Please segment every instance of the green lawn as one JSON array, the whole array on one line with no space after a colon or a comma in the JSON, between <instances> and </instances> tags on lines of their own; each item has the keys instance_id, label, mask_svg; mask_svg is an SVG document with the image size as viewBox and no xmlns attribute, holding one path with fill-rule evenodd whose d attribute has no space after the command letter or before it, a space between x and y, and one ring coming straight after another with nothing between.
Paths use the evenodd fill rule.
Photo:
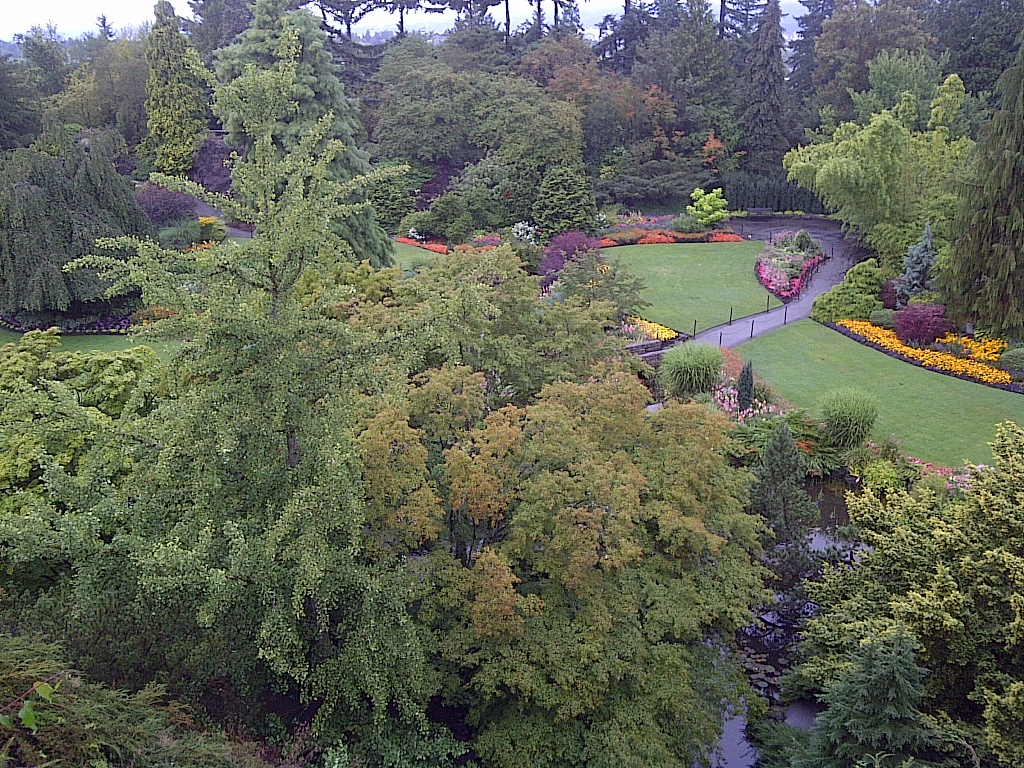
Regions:
<instances>
[{"instance_id":1,"label":"green lawn","mask_svg":"<svg viewBox=\"0 0 1024 768\"><path fill-rule=\"evenodd\" d=\"M105 352L112 352L126 349L136 346L145 345L152 346L162 360L167 361L178 344L174 342L156 342L144 341L130 335L111 335L91 334L83 335L64 336L61 340L61 349L65 351L88 351L97 350ZM0 329L0 346L10 343L17 343L21 334L6 329Z\"/></svg>"},{"instance_id":2,"label":"green lawn","mask_svg":"<svg viewBox=\"0 0 1024 768\"><path fill-rule=\"evenodd\" d=\"M987 444L993 440L996 424L1009 419L1024 425L1024 395L1003 391L936 373L897 360L807 319L787 326L741 345L738 350L744 359L753 361L755 372L788 400L817 414L816 407L827 390L849 385L875 394L879 402L879 418L872 437L898 436L909 455L945 466L959 466L965 461L992 464L992 453Z\"/></svg>"},{"instance_id":3,"label":"green lawn","mask_svg":"<svg viewBox=\"0 0 1024 768\"><path fill-rule=\"evenodd\" d=\"M754 273L755 258L764 248L764 242L744 242L742 243L650 245L623 246L604 251L607 258L620 258L631 271L643 279L647 287L643 295L651 305L642 311L645 318L687 333L693 333L695 319L699 331L727 322L731 307L735 318L764 311L767 305L778 307L781 303L762 288Z\"/></svg>"},{"instance_id":4,"label":"green lawn","mask_svg":"<svg viewBox=\"0 0 1024 768\"><path fill-rule=\"evenodd\" d=\"M423 265L432 263L438 258L439 254L433 252L425 249L403 243L393 242L395 260L397 265L404 270L413 270Z\"/></svg>"}]
</instances>

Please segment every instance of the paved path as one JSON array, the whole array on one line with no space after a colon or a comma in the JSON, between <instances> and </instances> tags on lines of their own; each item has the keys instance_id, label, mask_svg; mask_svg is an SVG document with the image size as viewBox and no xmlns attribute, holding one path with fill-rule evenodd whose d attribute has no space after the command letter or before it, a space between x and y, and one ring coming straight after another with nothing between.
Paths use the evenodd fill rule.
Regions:
<instances>
[{"instance_id":1,"label":"paved path","mask_svg":"<svg viewBox=\"0 0 1024 768\"><path fill-rule=\"evenodd\" d=\"M802 217L759 221L745 221L732 227L738 233L755 240L767 240L772 234L785 230L805 229L820 242L828 258L819 268L808 285L798 298L784 305L759 314L707 329L698 333L694 341L729 347L735 347L750 339L781 327L789 322L808 318L814 298L840 283L849 268L870 255L869 251L845 238L838 222L822 218Z\"/></svg>"}]
</instances>

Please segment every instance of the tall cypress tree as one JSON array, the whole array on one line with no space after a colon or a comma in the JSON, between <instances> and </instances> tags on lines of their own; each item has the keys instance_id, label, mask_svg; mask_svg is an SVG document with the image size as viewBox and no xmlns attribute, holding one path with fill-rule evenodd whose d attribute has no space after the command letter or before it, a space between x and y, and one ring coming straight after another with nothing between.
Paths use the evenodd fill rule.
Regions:
<instances>
[{"instance_id":1,"label":"tall cypress tree","mask_svg":"<svg viewBox=\"0 0 1024 768\"><path fill-rule=\"evenodd\" d=\"M203 87L205 69L197 52L180 31L181 22L169 0L160 0L155 7L156 20L148 41L146 57L149 68L146 107L148 117L147 126L150 135L147 141L155 153L154 163L157 169L173 175L184 175L191 169L194 157L205 134L207 101Z\"/></svg>"},{"instance_id":2,"label":"tall cypress tree","mask_svg":"<svg viewBox=\"0 0 1024 768\"><path fill-rule=\"evenodd\" d=\"M1024 49L1022 45L1013 64L999 79L996 90L1002 97L1001 108L995 112L976 147L973 175L962 185L960 206L954 231L959 233L952 246L950 257L940 276L939 284L946 295L949 309L957 320L973 322L997 335L1013 337L1024 334Z\"/></svg>"},{"instance_id":3,"label":"tall cypress tree","mask_svg":"<svg viewBox=\"0 0 1024 768\"><path fill-rule=\"evenodd\" d=\"M237 42L217 52L217 75L221 83L230 83L244 74L248 67L275 72L291 60L286 41L296 35L299 49L293 87L288 95L295 108L277 120L272 132L274 144L281 156L295 148L324 116L330 114L332 119L324 140L340 140L346 148L329 167L336 181L344 181L366 173L370 168L367 154L356 147L356 139L362 131L354 105L346 96L327 45L328 39L313 16L305 11L289 11L289 0L257 0L252 25L238 36ZM367 260L375 267L391 264L392 246L385 232L377 223L372 207L367 205L335 222L335 231L350 244L358 259ZM246 162L254 140L246 131L242 117L226 100L215 98L213 109L227 131L227 143L246 152L241 161ZM365 203L365 193L355 193L350 203Z\"/></svg>"},{"instance_id":4,"label":"tall cypress tree","mask_svg":"<svg viewBox=\"0 0 1024 768\"><path fill-rule=\"evenodd\" d=\"M791 51L789 62L791 68L788 83L792 96L797 104L804 105L811 101L814 91L814 73L817 63L815 52L815 41L821 33L824 22L830 18L835 8L835 0L799 0L808 11L797 19L798 29L795 39L789 43Z\"/></svg>"},{"instance_id":5,"label":"tall cypress tree","mask_svg":"<svg viewBox=\"0 0 1024 768\"><path fill-rule=\"evenodd\" d=\"M785 89L786 70L782 52L784 42L781 23L781 12L779 0L769 0L751 39L747 60L744 92L746 105L741 122L746 133L745 146L746 150L745 165L747 170L759 174L782 173L782 157L788 148L785 129L789 113Z\"/></svg>"}]
</instances>

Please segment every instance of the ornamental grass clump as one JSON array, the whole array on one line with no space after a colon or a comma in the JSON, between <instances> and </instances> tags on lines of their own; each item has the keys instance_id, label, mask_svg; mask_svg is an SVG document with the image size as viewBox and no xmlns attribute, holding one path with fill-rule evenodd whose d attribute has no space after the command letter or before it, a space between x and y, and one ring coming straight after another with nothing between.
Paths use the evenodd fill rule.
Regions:
<instances>
[{"instance_id":1,"label":"ornamental grass clump","mask_svg":"<svg viewBox=\"0 0 1024 768\"><path fill-rule=\"evenodd\" d=\"M722 379L723 355L718 347L704 344L686 343L672 348L665 353L658 370L658 380L672 396L681 399L688 399L699 393L712 391Z\"/></svg>"},{"instance_id":2,"label":"ornamental grass clump","mask_svg":"<svg viewBox=\"0 0 1024 768\"><path fill-rule=\"evenodd\" d=\"M857 447L866 440L878 417L878 400L870 394L855 388L840 388L827 393L822 401L821 408L823 423L821 439L827 445L841 451Z\"/></svg>"}]
</instances>

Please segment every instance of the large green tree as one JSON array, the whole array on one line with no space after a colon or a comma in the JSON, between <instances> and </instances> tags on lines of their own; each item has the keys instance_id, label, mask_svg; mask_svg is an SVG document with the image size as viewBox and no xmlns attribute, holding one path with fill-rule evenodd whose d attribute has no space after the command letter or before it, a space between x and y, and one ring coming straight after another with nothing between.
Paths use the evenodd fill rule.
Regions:
<instances>
[{"instance_id":1,"label":"large green tree","mask_svg":"<svg viewBox=\"0 0 1024 768\"><path fill-rule=\"evenodd\" d=\"M896 636L904 627L920 644L896 644L885 654L900 666L890 672L903 677L901 700L895 698L900 689L891 684L883 690L894 708L888 733L895 739L898 730L907 736L901 748L913 747L906 729L914 706L933 719L936 744L963 764L977 764L969 756L975 752L985 765L1012 766L1021 764L1020 734L1024 729L1024 713L1020 705L1024 666L1021 641L1024 528L1020 490L1024 485L1024 430L1009 422L998 427L993 445L995 465L975 468L961 499L923 485L911 492L888 493L884 502L871 493L849 498L852 541L858 552L855 564L827 570L822 581L809 587L822 612L808 623L805 633L807 660L797 671L803 683L828 692L844 686L855 698L829 701L838 708L829 725L837 734L844 721L865 727L858 740L865 751L894 752L897 740L884 745L882 678L863 677L860 683L847 675L865 660L863 650L883 636ZM925 670L922 695L917 703L906 695L914 691L913 669L897 657L911 658ZM858 699L874 709L875 716L853 720L852 715ZM846 751L857 742L845 737L834 741Z\"/></svg>"},{"instance_id":2,"label":"large green tree","mask_svg":"<svg viewBox=\"0 0 1024 768\"><path fill-rule=\"evenodd\" d=\"M868 63L885 50L923 51L932 40L924 30L919 16L912 5L894 1L874 4L866 0L837 0L832 16L823 22L821 34L815 39L815 53L816 65L813 77L816 88L817 106L831 108L840 120L852 119L853 109L848 90L860 91L867 90Z\"/></svg>"},{"instance_id":3,"label":"large green tree","mask_svg":"<svg viewBox=\"0 0 1024 768\"><path fill-rule=\"evenodd\" d=\"M12 61L8 55L0 56L0 150L6 150L27 145L38 131L41 112L40 107L34 96L25 67Z\"/></svg>"},{"instance_id":4,"label":"large green tree","mask_svg":"<svg viewBox=\"0 0 1024 768\"><path fill-rule=\"evenodd\" d=\"M1024 174L1024 50L1022 46L1014 63L999 80L998 91L1003 101L985 129L976 149L972 173L961 186L955 237L949 259L942 264L940 280L951 310L963 321L972 321L998 335L1019 335L1024 333L1024 190L1020 181Z\"/></svg>"},{"instance_id":5,"label":"large green tree","mask_svg":"<svg viewBox=\"0 0 1024 768\"><path fill-rule=\"evenodd\" d=\"M147 129L147 88L150 72L146 54L147 36L140 32L127 31L118 38L108 41L71 74L67 87L49 102L46 114L48 120L76 124L91 128L114 128L121 134L130 148L136 146L142 139Z\"/></svg>"},{"instance_id":6,"label":"large green tree","mask_svg":"<svg viewBox=\"0 0 1024 768\"><path fill-rule=\"evenodd\" d=\"M228 85L243 76L253 76L249 70L272 72L295 65L290 102L293 107L278 114L272 130L273 145L281 155L295 148L326 116L327 126L324 140L340 140L346 148L335 155L329 171L338 182L351 179L370 170L367 155L356 146L362 130L354 106L346 96L327 45L327 37L311 14L302 10L291 10L287 0L257 0L251 25L237 37L236 42L218 52L216 69L219 81ZM371 206L359 206L334 222L335 230L352 248L359 259L367 259L377 267L391 263L392 243L377 223ZM250 161L254 139L245 131L245 118L227 91L220 91L214 100L213 110L227 130L227 142L242 151L242 164ZM350 203L364 203L365 193L354 191Z\"/></svg>"},{"instance_id":7,"label":"large green tree","mask_svg":"<svg viewBox=\"0 0 1024 768\"><path fill-rule=\"evenodd\" d=\"M147 302L177 312L161 324L166 332L191 340L170 366L174 397L152 415L151 449L121 490L133 513L116 539L137 565L128 579L136 601L145 604L175 596L177 621L199 653L187 656L192 667L168 672L178 680L194 675L206 691L216 682L204 657L224 667L219 706L241 701L258 716L271 682L295 707L304 702L314 708L313 735L337 764L349 759L362 765L441 764L458 748L425 718L426 698L434 691L423 659L427 638L409 621L406 606L421 590L393 561L379 566L364 562L361 544L365 525L355 454L350 439L352 382L371 363L354 349L347 326L323 313L335 293L303 291L302 285L329 286L331 274L352 260L351 248L331 225L351 212L353 191L369 182L364 176L340 181L329 171L345 145L330 136L335 126L330 113L308 126L307 133L289 150L278 147L276 129L292 109L299 68L297 33L284 36L286 55L275 69L248 68L218 92L219 103L232 107L237 127L252 141L248 160L234 167L235 197L203 196L238 219L255 225L256 236L244 243L226 244L195 256L160 250L152 241L131 243L136 255L124 262L100 255L78 262L104 269L114 292L138 288ZM204 192L193 183L160 177L163 182L200 195ZM162 651L154 655L168 666L176 657Z\"/></svg>"},{"instance_id":8,"label":"large green tree","mask_svg":"<svg viewBox=\"0 0 1024 768\"><path fill-rule=\"evenodd\" d=\"M900 269L906 249L915 242L930 221L937 237L949 239L955 230L952 225L957 203L954 184L965 165L973 142L965 137L952 140L948 126L957 113L964 98L963 84L954 74L943 84L932 104L931 130L920 132L909 129L917 119L916 99L908 93L894 111L885 110L872 116L865 126L843 122L828 142L808 145L788 152L783 161L791 180L813 191L829 211L848 227L856 230L892 270Z\"/></svg>"},{"instance_id":9,"label":"large green tree","mask_svg":"<svg viewBox=\"0 0 1024 768\"><path fill-rule=\"evenodd\" d=\"M204 89L205 74L200 57L180 29L182 24L169 0L160 0L154 8L156 20L146 46L146 58L149 68L146 105L148 136L147 147L154 152L154 166L160 171L175 175L185 175L191 170L194 157L205 137L207 101Z\"/></svg>"},{"instance_id":10,"label":"large green tree","mask_svg":"<svg viewBox=\"0 0 1024 768\"><path fill-rule=\"evenodd\" d=\"M785 88L786 68L783 59L783 41L779 0L768 0L764 13L760 17L748 48L743 90L744 109L741 118L744 134L743 146L746 152L744 168L752 173L781 175L782 156L789 147L787 128L791 113Z\"/></svg>"},{"instance_id":11,"label":"large green tree","mask_svg":"<svg viewBox=\"0 0 1024 768\"><path fill-rule=\"evenodd\" d=\"M109 137L95 136L87 142L65 137L49 142L48 152L20 148L0 156L0 311L10 316L26 311L49 323L55 313L88 311L87 303L102 299L104 286L92 272L63 273L63 264L90 251L96 238L126 235L144 236L151 233L151 226L134 199L129 182L117 173L112 163L115 144Z\"/></svg>"}]
</instances>

